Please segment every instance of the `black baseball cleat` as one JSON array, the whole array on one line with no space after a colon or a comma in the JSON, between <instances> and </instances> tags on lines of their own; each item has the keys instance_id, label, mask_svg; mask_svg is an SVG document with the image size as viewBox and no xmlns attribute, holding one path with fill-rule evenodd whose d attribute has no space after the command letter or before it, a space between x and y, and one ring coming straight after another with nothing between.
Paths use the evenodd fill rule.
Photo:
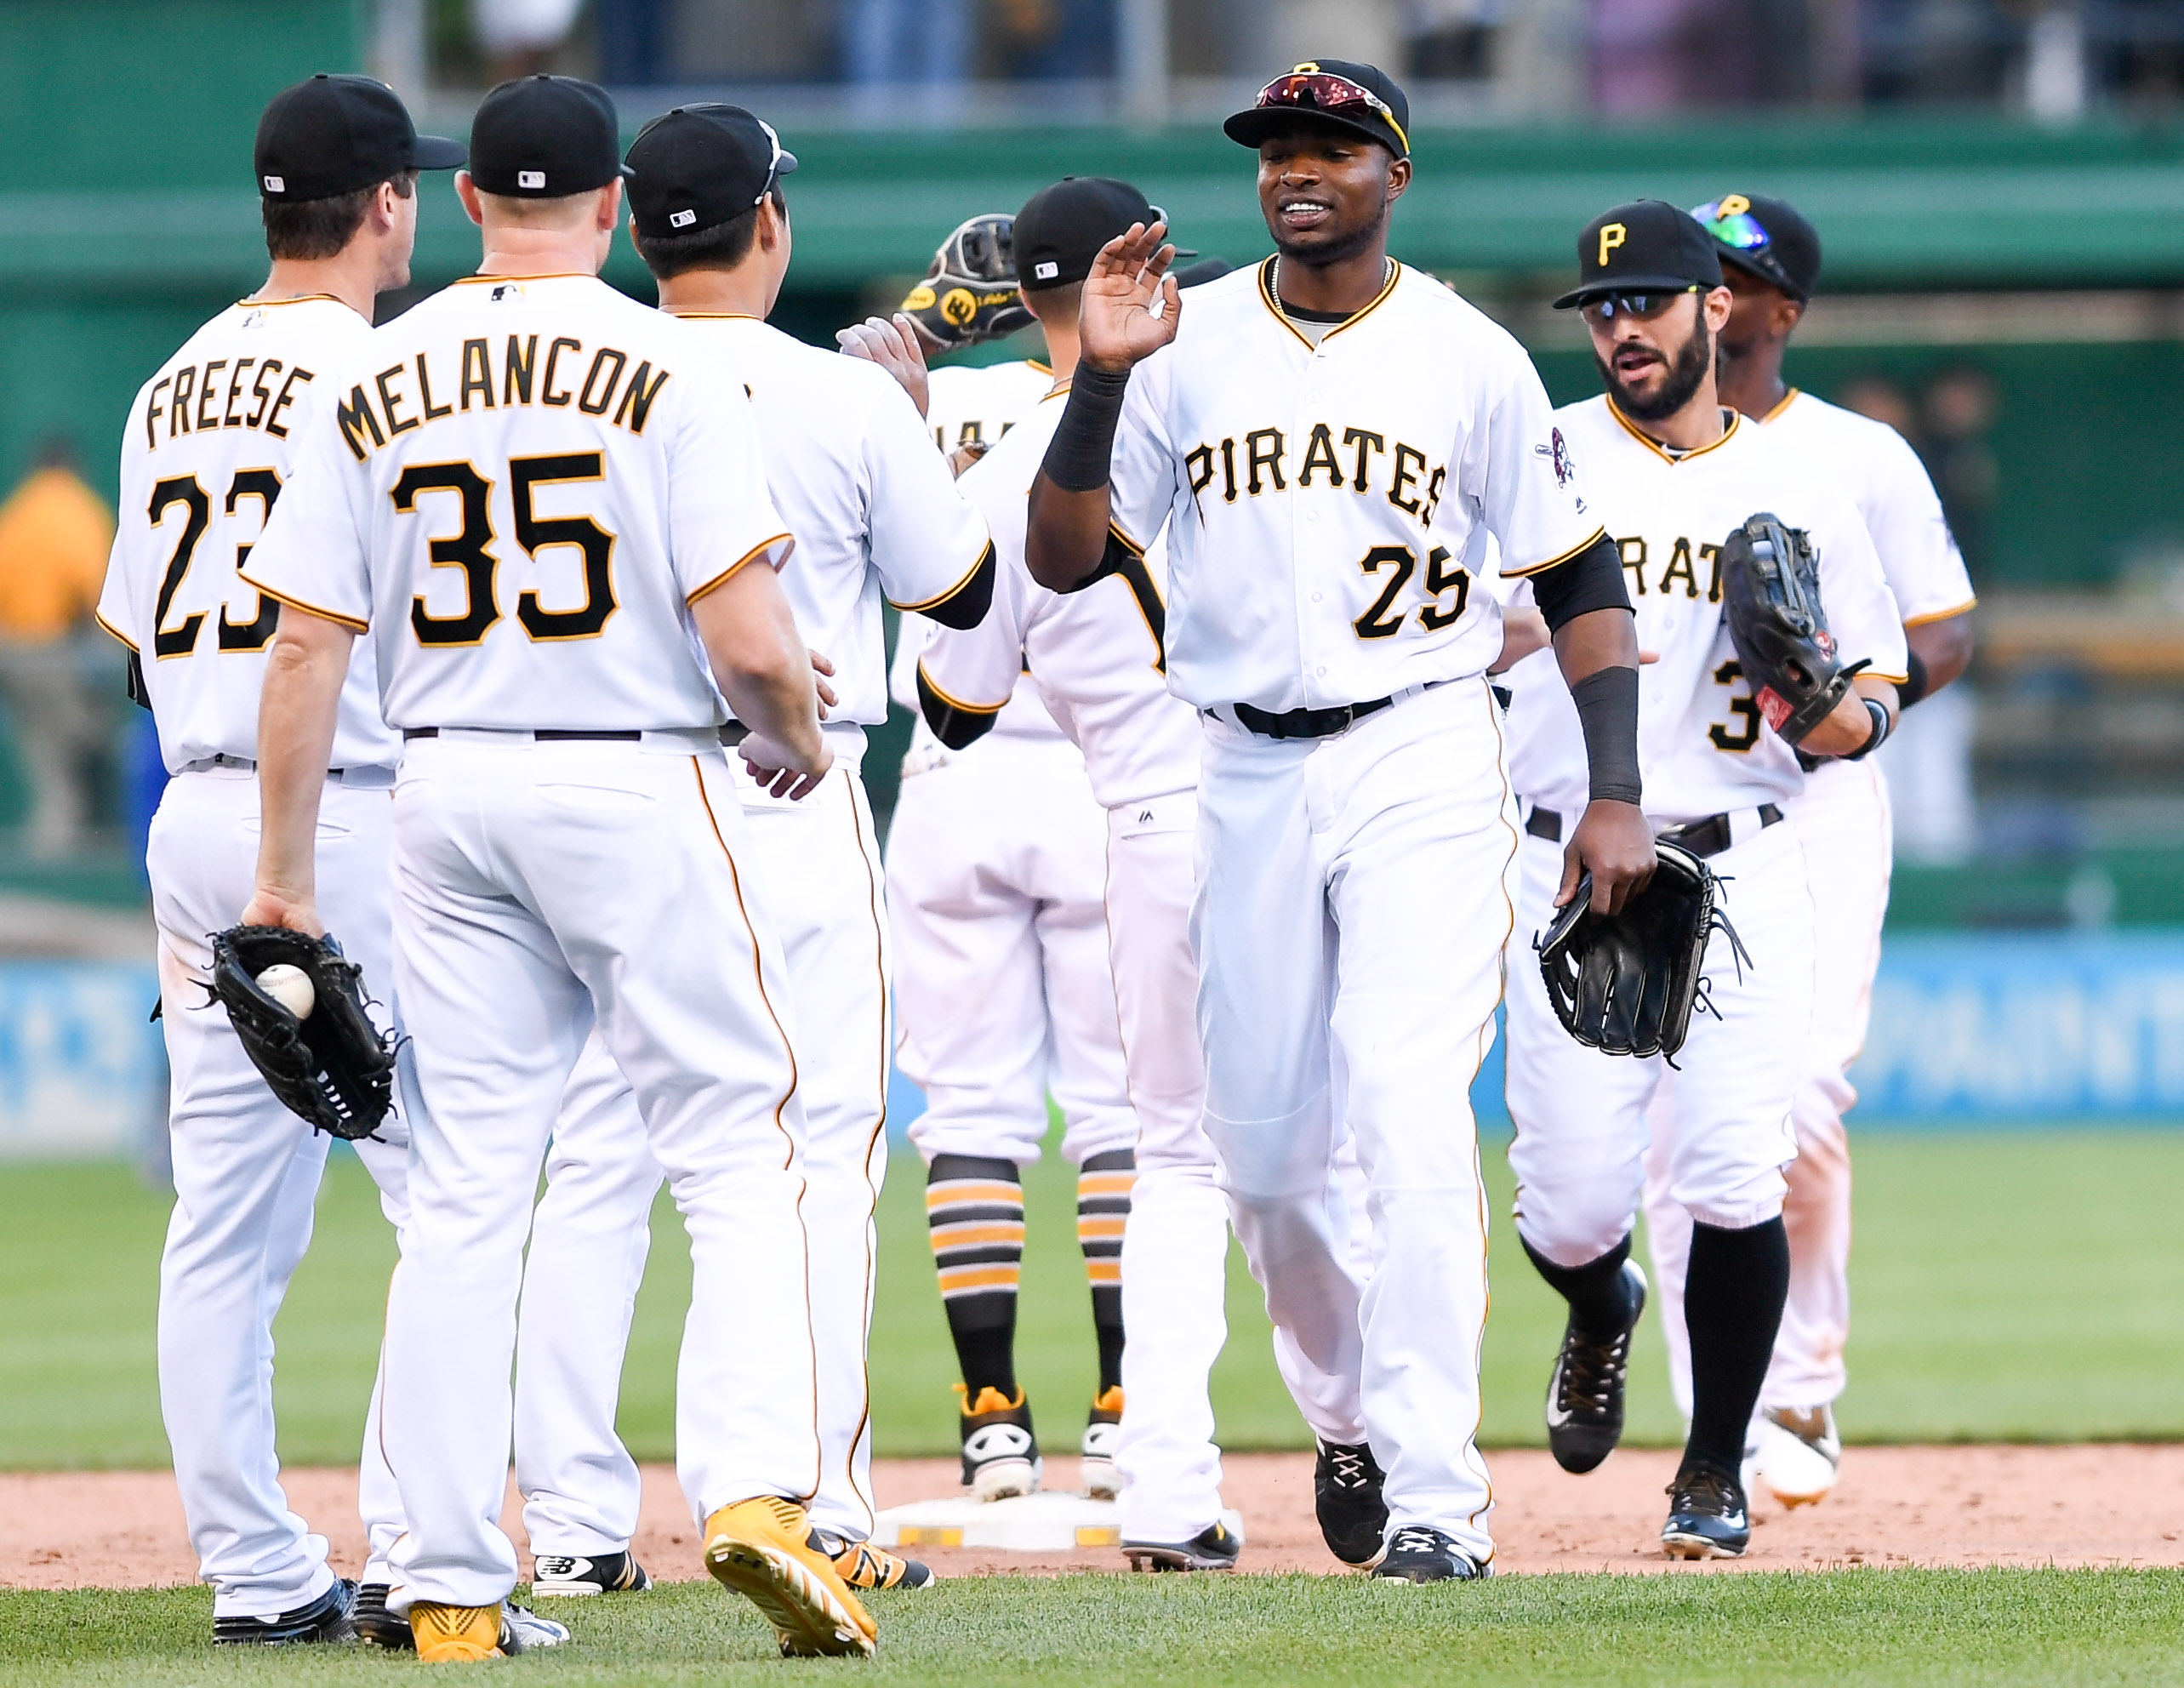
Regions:
<instances>
[{"instance_id":1,"label":"black baseball cleat","mask_svg":"<svg viewBox=\"0 0 2184 1688\"><path fill-rule=\"evenodd\" d=\"M263 1617L214 1617L214 1639L215 1645L277 1645L312 1643L346 1643L357 1639L352 1617L357 1598L357 1586L353 1581L338 1578L325 1594L309 1605L279 1614Z\"/></svg>"},{"instance_id":2,"label":"black baseball cleat","mask_svg":"<svg viewBox=\"0 0 2184 1688\"><path fill-rule=\"evenodd\" d=\"M533 1594L539 1598L590 1596L613 1593L640 1593L650 1590L652 1580L630 1552L589 1557L548 1554L535 1557Z\"/></svg>"},{"instance_id":3,"label":"black baseball cleat","mask_svg":"<svg viewBox=\"0 0 2184 1688\"><path fill-rule=\"evenodd\" d=\"M1174 1543L1158 1543L1124 1541L1121 1548L1135 1571L1229 1571L1237 1568L1243 1538L1218 1520L1188 1541Z\"/></svg>"},{"instance_id":4,"label":"black baseball cleat","mask_svg":"<svg viewBox=\"0 0 2184 1688\"><path fill-rule=\"evenodd\" d=\"M1617 1446L1624 1425L1626 1381L1631 1337L1647 1299L1647 1280L1636 1262L1626 1261L1621 1269L1630 1305L1628 1318L1622 1331L1606 1343L1597 1343L1579 1333L1573 1320L1568 1322L1544 1403L1549 1447L1560 1467L1575 1474L1594 1470Z\"/></svg>"},{"instance_id":5,"label":"black baseball cleat","mask_svg":"<svg viewBox=\"0 0 2184 1688\"><path fill-rule=\"evenodd\" d=\"M1716 1557L1742 1557L1750 1539L1750 1520L1746 1497L1736 1475L1706 1463L1686 1463L1666 1491L1671 1497L1670 1513L1660 1537L1668 1557L1696 1560Z\"/></svg>"},{"instance_id":6,"label":"black baseball cleat","mask_svg":"<svg viewBox=\"0 0 2184 1688\"><path fill-rule=\"evenodd\" d=\"M381 1582L366 1582L358 1586L351 1619L357 1640L363 1644L393 1651L414 1651L414 1633L406 1616L391 1615L385 1607L391 1585Z\"/></svg>"},{"instance_id":7,"label":"black baseball cleat","mask_svg":"<svg viewBox=\"0 0 2184 1688\"><path fill-rule=\"evenodd\" d=\"M1368 1445L1348 1446L1319 1443L1314 1473L1315 1511L1326 1544L1337 1559L1354 1567L1369 1569L1379 1562L1389 1522L1383 1495L1384 1476Z\"/></svg>"},{"instance_id":8,"label":"black baseball cleat","mask_svg":"<svg viewBox=\"0 0 2184 1688\"><path fill-rule=\"evenodd\" d=\"M1415 1583L1449 1580L1478 1580L1490 1574L1487 1569L1459 1548L1448 1534L1433 1527L1412 1525L1396 1530L1389 1541L1385 1553L1372 1574L1376 1578Z\"/></svg>"},{"instance_id":9,"label":"black baseball cleat","mask_svg":"<svg viewBox=\"0 0 2184 1688\"><path fill-rule=\"evenodd\" d=\"M991 1386L982 1387L973 1400L962 1385L956 1385L957 1394L967 1396L958 1419L961 1441L961 1482L982 1502L1032 1494L1040 1486L1043 1468L1025 1394L1019 1386L1012 1400Z\"/></svg>"}]
</instances>

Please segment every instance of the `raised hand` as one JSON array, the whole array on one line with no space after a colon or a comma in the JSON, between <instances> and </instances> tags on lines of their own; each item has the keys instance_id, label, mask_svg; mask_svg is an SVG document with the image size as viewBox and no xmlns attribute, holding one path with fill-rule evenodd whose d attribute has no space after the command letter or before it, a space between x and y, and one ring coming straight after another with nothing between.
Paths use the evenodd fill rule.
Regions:
<instances>
[{"instance_id":1,"label":"raised hand","mask_svg":"<svg viewBox=\"0 0 2184 1688\"><path fill-rule=\"evenodd\" d=\"M901 384L922 417L927 413L929 400L928 371L924 350L913 319L898 311L891 320L875 316L836 332L837 343L844 354L876 362Z\"/></svg>"},{"instance_id":2,"label":"raised hand","mask_svg":"<svg viewBox=\"0 0 2184 1688\"><path fill-rule=\"evenodd\" d=\"M1084 284L1080 318L1081 361L1092 368L1111 374L1123 374L1175 339L1181 306L1178 286L1168 271L1176 249L1165 242L1166 222L1156 221L1149 227L1137 224L1102 248Z\"/></svg>"}]
</instances>

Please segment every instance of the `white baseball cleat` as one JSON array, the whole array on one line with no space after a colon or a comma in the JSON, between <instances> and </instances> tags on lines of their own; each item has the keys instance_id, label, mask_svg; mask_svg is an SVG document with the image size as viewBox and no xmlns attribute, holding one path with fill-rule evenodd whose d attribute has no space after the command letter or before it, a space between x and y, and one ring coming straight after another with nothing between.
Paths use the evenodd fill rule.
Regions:
<instances>
[{"instance_id":1,"label":"white baseball cleat","mask_svg":"<svg viewBox=\"0 0 2184 1688\"><path fill-rule=\"evenodd\" d=\"M1769 1409L1756 1421L1747 1463L1761 1489L1787 1508L1817 1503L1836 1486L1842 1448L1830 1407L1824 1406L1809 1409Z\"/></svg>"}]
</instances>

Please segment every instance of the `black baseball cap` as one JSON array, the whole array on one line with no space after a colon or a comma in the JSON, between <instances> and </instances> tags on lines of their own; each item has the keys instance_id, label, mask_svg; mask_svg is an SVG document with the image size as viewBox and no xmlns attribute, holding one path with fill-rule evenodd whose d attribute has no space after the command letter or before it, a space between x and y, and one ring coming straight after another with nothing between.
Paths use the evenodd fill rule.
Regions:
<instances>
[{"instance_id":1,"label":"black baseball cap","mask_svg":"<svg viewBox=\"0 0 2184 1688\"><path fill-rule=\"evenodd\" d=\"M596 189L624 175L618 118L612 100L602 88L578 78L540 74L503 83L488 94L474 117L470 143L469 173L479 191L505 197L562 198Z\"/></svg>"},{"instance_id":2,"label":"black baseball cap","mask_svg":"<svg viewBox=\"0 0 2184 1688\"><path fill-rule=\"evenodd\" d=\"M1816 287L1821 265L1821 242L1814 226L1784 200L1759 195L1731 194L1693 208L1691 214L1716 239L1721 260L1761 279L1800 303L1809 302Z\"/></svg>"},{"instance_id":3,"label":"black baseball cap","mask_svg":"<svg viewBox=\"0 0 2184 1688\"><path fill-rule=\"evenodd\" d=\"M1035 194L1015 216L1012 232L1018 284L1026 292L1056 288L1084 281L1101 248L1136 224L1151 225L1166 216L1133 185L1114 179L1069 177ZM1178 257L1191 257L1196 254L1178 251Z\"/></svg>"},{"instance_id":4,"label":"black baseball cap","mask_svg":"<svg viewBox=\"0 0 2184 1688\"><path fill-rule=\"evenodd\" d=\"M1386 146L1398 157L1409 157L1407 97L1394 79L1374 65L1336 60L1306 60L1263 87L1252 109L1231 116L1223 123L1223 134L1243 145L1257 148L1268 135L1296 123L1301 116L1316 123L1349 131Z\"/></svg>"},{"instance_id":5,"label":"black baseball cap","mask_svg":"<svg viewBox=\"0 0 2184 1688\"><path fill-rule=\"evenodd\" d=\"M353 192L411 170L453 168L464 163L465 148L458 141L418 134L402 102L387 85L365 76L321 74L276 94L261 117L253 152L260 197L278 203L302 202Z\"/></svg>"},{"instance_id":6,"label":"black baseball cap","mask_svg":"<svg viewBox=\"0 0 2184 1688\"><path fill-rule=\"evenodd\" d=\"M716 226L749 212L762 200L778 179L798 168L795 156L784 149L773 128L739 106L707 102L677 107L654 119L642 130L627 153L630 206L640 235L657 240Z\"/></svg>"},{"instance_id":7,"label":"black baseball cap","mask_svg":"<svg viewBox=\"0 0 2184 1688\"><path fill-rule=\"evenodd\" d=\"M1606 294L1680 292L1699 288L1709 290L1722 284L1717 242L1689 214L1662 200L1640 200L1613 208L1589 222L1578 239L1579 286L1554 301L1555 309L1568 309Z\"/></svg>"}]
</instances>

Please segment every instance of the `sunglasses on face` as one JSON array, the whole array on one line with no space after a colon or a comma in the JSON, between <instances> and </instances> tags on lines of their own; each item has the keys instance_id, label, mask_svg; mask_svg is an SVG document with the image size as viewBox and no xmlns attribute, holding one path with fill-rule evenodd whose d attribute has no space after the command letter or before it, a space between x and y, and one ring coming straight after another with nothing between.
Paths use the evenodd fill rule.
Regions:
<instances>
[{"instance_id":1,"label":"sunglasses on face","mask_svg":"<svg viewBox=\"0 0 2184 1688\"><path fill-rule=\"evenodd\" d=\"M1695 284L1672 293L1639 293L1607 294L1586 301L1580 307L1580 314L1590 323L1602 327L1623 316L1637 321L1651 321L1660 316L1681 298L1702 290Z\"/></svg>"},{"instance_id":2,"label":"sunglasses on face","mask_svg":"<svg viewBox=\"0 0 2184 1688\"><path fill-rule=\"evenodd\" d=\"M1357 117L1368 111L1383 118L1408 151L1407 136L1390 106L1370 90L1349 79L1329 72L1294 72L1275 79L1261 89L1255 102L1257 108L1292 109Z\"/></svg>"}]
</instances>

